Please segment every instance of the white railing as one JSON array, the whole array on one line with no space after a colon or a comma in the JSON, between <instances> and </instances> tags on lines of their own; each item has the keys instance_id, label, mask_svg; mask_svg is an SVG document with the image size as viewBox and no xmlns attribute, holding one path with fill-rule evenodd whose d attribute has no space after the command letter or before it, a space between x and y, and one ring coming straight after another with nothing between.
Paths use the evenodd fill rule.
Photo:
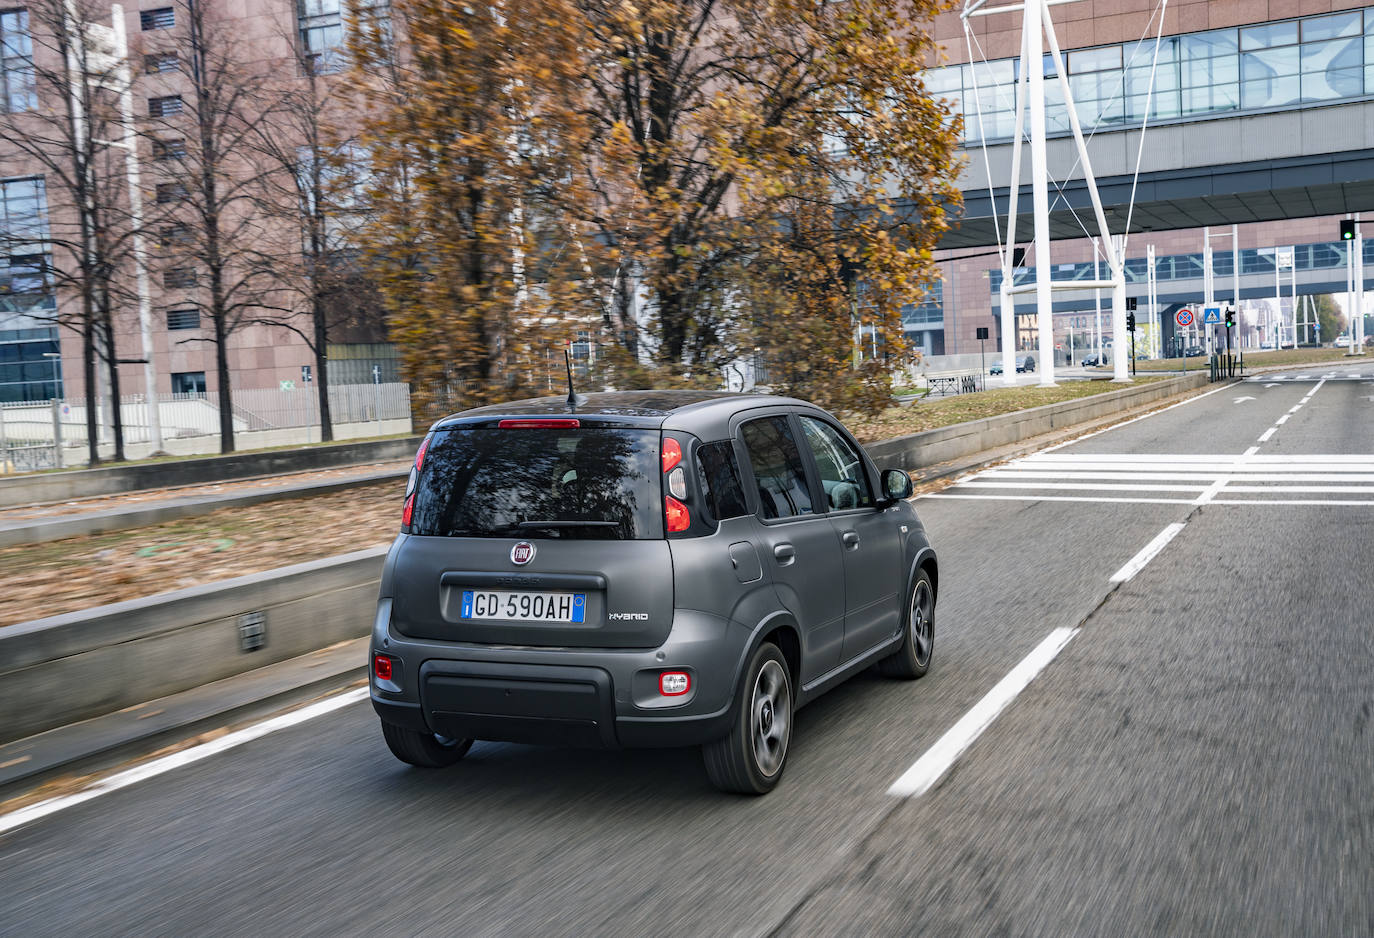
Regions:
<instances>
[{"instance_id":1,"label":"white railing","mask_svg":"<svg viewBox=\"0 0 1374 938\"><path fill-rule=\"evenodd\" d=\"M28 446L53 446L55 426L65 448L83 447L87 444L86 404L82 399L58 400L55 416L51 401L0 404L0 445L9 448ZM320 418L318 400L314 387L297 384L293 390L273 388L231 390L234 434L256 431L306 429L319 426ZM339 385L330 388L331 421L334 426L409 419L410 415L409 385L403 383ZM156 404L164 442L219 435L220 430L218 396L203 394L158 394ZM150 443L150 401L139 395L122 397L120 408L125 444ZM96 407L97 439L104 444L113 440L103 402Z\"/></svg>"}]
</instances>

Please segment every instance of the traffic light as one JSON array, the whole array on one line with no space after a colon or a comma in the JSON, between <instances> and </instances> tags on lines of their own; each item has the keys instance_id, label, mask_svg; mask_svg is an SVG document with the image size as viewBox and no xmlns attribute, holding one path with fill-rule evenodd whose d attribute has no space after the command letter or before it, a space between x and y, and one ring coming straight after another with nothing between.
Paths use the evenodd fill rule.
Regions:
<instances>
[{"instance_id":1,"label":"traffic light","mask_svg":"<svg viewBox=\"0 0 1374 938\"><path fill-rule=\"evenodd\" d=\"M1227 329L1232 329L1235 325L1235 315L1234 310L1228 309L1225 314L1224 324Z\"/></svg>"},{"instance_id":2,"label":"traffic light","mask_svg":"<svg viewBox=\"0 0 1374 938\"><path fill-rule=\"evenodd\" d=\"M1356 232L1356 223L1354 219L1347 218L1340 220L1340 236L1341 240L1345 241L1354 240Z\"/></svg>"},{"instance_id":3,"label":"traffic light","mask_svg":"<svg viewBox=\"0 0 1374 938\"><path fill-rule=\"evenodd\" d=\"M1136 318L1134 313L1128 312L1127 319L1127 331L1133 333L1136 329Z\"/></svg>"}]
</instances>

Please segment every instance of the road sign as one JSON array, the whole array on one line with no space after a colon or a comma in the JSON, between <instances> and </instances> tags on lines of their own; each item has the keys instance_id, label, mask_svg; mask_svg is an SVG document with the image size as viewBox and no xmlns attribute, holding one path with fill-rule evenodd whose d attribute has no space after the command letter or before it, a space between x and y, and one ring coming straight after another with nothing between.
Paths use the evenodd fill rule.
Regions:
<instances>
[{"instance_id":1,"label":"road sign","mask_svg":"<svg viewBox=\"0 0 1374 938\"><path fill-rule=\"evenodd\" d=\"M280 391L292 391L295 387L295 382L291 380L280 380Z\"/></svg>"},{"instance_id":2,"label":"road sign","mask_svg":"<svg viewBox=\"0 0 1374 938\"><path fill-rule=\"evenodd\" d=\"M307 384L311 383L312 377L312 366L308 365L301 365L301 378L302 382Z\"/></svg>"},{"instance_id":3,"label":"road sign","mask_svg":"<svg viewBox=\"0 0 1374 938\"><path fill-rule=\"evenodd\" d=\"M1221 310L1217 307L1204 308L1204 317L1203 322L1206 324L1219 324L1221 321Z\"/></svg>"},{"instance_id":4,"label":"road sign","mask_svg":"<svg viewBox=\"0 0 1374 938\"><path fill-rule=\"evenodd\" d=\"M1178 310L1175 316L1178 325L1185 328L1192 325L1194 320L1193 314L1191 310L1187 308L1183 308Z\"/></svg>"}]
</instances>

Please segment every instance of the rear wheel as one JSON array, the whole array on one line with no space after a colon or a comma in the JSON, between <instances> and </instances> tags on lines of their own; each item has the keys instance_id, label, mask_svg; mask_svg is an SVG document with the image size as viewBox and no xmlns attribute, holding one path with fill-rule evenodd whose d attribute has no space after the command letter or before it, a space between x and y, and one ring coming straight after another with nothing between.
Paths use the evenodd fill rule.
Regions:
<instances>
[{"instance_id":1,"label":"rear wheel","mask_svg":"<svg viewBox=\"0 0 1374 938\"><path fill-rule=\"evenodd\" d=\"M764 794L773 789L781 778L789 745L793 713L793 696L789 671L780 650L772 643L763 643L753 654L738 693L734 725L726 737L702 746L705 766L711 782L720 790L748 794Z\"/></svg>"},{"instance_id":2,"label":"rear wheel","mask_svg":"<svg viewBox=\"0 0 1374 938\"><path fill-rule=\"evenodd\" d=\"M453 739L426 732L421 732L382 721L384 739L394 756L403 762L423 768L439 768L452 765L464 757L472 744L472 739Z\"/></svg>"},{"instance_id":3,"label":"rear wheel","mask_svg":"<svg viewBox=\"0 0 1374 938\"><path fill-rule=\"evenodd\" d=\"M879 670L884 676L908 679L920 678L928 672L933 654L935 594L928 572L919 569L909 592L904 619L904 632L902 644L895 653L879 662Z\"/></svg>"}]
</instances>

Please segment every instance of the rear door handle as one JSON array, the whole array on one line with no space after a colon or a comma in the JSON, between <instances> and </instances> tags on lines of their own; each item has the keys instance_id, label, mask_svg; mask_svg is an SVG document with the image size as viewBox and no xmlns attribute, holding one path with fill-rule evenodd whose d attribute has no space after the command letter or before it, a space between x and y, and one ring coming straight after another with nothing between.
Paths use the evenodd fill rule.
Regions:
<instances>
[{"instance_id":1,"label":"rear door handle","mask_svg":"<svg viewBox=\"0 0 1374 938\"><path fill-rule=\"evenodd\" d=\"M847 548L856 550L860 542L860 537L855 531L845 531L842 535L842 541Z\"/></svg>"},{"instance_id":2,"label":"rear door handle","mask_svg":"<svg viewBox=\"0 0 1374 938\"><path fill-rule=\"evenodd\" d=\"M776 560L783 566L790 565L795 559L795 548L789 543L780 543L775 545L773 550Z\"/></svg>"}]
</instances>

